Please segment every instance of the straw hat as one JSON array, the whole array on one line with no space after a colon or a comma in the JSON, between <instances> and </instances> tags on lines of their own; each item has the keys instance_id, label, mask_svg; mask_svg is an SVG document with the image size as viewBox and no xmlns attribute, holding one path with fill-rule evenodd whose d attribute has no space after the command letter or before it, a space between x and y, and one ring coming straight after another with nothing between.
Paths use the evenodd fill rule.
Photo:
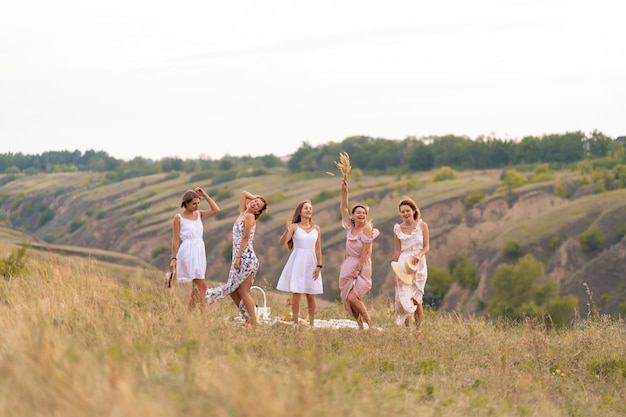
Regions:
<instances>
[{"instance_id":1,"label":"straw hat","mask_svg":"<svg viewBox=\"0 0 626 417\"><path fill-rule=\"evenodd\" d=\"M403 265L398 262L394 261L391 262L391 267L394 272L399 279L405 284L410 285L413 283L414 274L417 270L417 264L413 264L410 257L405 260L404 265Z\"/></svg>"}]
</instances>

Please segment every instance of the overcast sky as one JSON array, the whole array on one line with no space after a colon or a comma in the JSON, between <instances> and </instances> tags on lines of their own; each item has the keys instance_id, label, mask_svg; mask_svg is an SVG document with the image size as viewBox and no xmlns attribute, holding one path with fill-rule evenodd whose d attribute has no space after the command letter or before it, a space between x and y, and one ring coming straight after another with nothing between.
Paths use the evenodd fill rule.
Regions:
<instances>
[{"instance_id":1,"label":"overcast sky","mask_svg":"<svg viewBox=\"0 0 626 417\"><path fill-rule=\"evenodd\" d=\"M314 146L360 135L389 139L449 134L510 139L580 130L589 133L595 129L613 137L626 134L626 3L622 0L377 0L262 0L240 1L186 0L178 2L157 0L22 0L3 3L0 14L0 153L15 152L34 154L52 150L97 150L120 159L178 157L183 158L293 154L305 141Z\"/></svg>"}]
</instances>

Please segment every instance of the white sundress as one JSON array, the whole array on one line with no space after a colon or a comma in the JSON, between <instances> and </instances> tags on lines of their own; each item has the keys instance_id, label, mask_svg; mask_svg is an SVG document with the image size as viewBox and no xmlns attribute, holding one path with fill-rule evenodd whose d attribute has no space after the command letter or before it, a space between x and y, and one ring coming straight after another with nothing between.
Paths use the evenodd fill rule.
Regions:
<instances>
[{"instance_id":1,"label":"white sundress","mask_svg":"<svg viewBox=\"0 0 626 417\"><path fill-rule=\"evenodd\" d=\"M293 248L280 276L277 286L277 290L294 293L309 294L322 294L323 290L322 275L321 270L316 280L312 279L318 262L315 252L315 246L319 233L315 227L308 233L299 226L293 235Z\"/></svg>"},{"instance_id":2,"label":"white sundress","mask_svg":"<svg viewBox=\"0 0 626 417\"><path fill-rule=\"evenodd\" d=\"M420 304L423 304L423 296L428 273L427 268L426 256L425 255L420 258L417 270L414 275L413 284L405 284L397 278L395 288L395 320L397 324L403 324L405 319L413 315L417 308L413 301L414 300ZM401 253L398 259L399 264L404 268L404 264L406 259L415 255L422 250L424 243L423 233L421 227L422 219L419 219L415 227L410 234L405 234L401 229L400 224L394 225L393 231L400 241L401 245Z\"/></svg>"},{"instance_id":3,"label":"white sundress","mask_svg":"<svg viewBox=\"0 0 626 417\"><path fill-rule=\"evenodd\" d=\"M176 274L178 282L190 282L194 279L205 279L207 264L205 245L203 239L203 225L200 212L196 210L197 220L189 220L182 217L180 213L178 215L180 218L180 231L179 236L182 241L176 255L177 260L176 265Z\"/></svg>"}]
</instances>

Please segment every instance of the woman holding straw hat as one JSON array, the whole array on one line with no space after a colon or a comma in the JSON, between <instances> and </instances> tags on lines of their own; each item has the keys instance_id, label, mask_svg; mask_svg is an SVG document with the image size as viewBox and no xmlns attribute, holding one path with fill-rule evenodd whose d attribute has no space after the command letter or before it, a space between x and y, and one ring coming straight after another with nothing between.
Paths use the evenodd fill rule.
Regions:
<instances>
[{"instance_id":1,"label":"woman holding straw hat","mask_svg":"<svg viewBox=\"0 0 626 417\"><path fill-rule=\"evenodd\" d=\"M344 176L340 196L341 200L342 226L347 230L346 245L346 252L341 265L339 283L341 297L346 311L354 317L358 324L360 329L364 329L364 320L370 329L374 327L367 309L362 300L364 296L372 287L371 274L372 274L371 257L373 240L380 234L379 230L373 228L371 222L367 220L368 207L359 203L353 207L351 213L348 209L348 185L346 176Z\"/></svg>"},{"instance_id":2,"label":"woman holding straw hat","mask_svg":"<svg viewBox=\"0 0 626 417\"><path fill-rule=\"evenodd\" d=\"M421 214L417 205L411 198L405 197L398 204L399 213L402 219L402 223L395 224L393 229L394 235L394 261L391 266L397 276L395 288L395 320L398 325L403 323L409 328L411 315L415 318L416 331L420 330L423 317L423 298L425 286L427 279L427 265L425 256L429 249L429 232L428 225L421 218Z\"/></svg>"}]
</instances>

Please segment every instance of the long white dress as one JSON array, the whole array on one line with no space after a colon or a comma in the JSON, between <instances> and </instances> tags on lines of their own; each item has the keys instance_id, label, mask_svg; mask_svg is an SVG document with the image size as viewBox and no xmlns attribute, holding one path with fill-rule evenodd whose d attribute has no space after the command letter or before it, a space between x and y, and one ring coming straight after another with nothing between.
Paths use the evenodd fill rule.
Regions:
<instances>
[{"instance_id":1,"label":"long white dress","mask_svg":"<svg viewBox=\"0 0 626 417\"><path fill-rule=\"evenodd\" d=\"M280 276L277 286L278 290L292 293L315 294L323 294L322 274L320 270L317 280L312 278L318 262L315 252L315 245L318 238L318 232L315 227L308 233L298 226L292 237L293 241L293 248Z\"/></svg>"},{"instance_id":2,"label":"long white dress","mask_svg":"<svg viewBox=\"0 0 626 417\"><path fill-rule=\"evenodd\" d=\"M182 242L176 255L177 260L176 265L176 274L178 282L190 282L194 279L205 279L207 264L205 245L203 239L203 225L200 212L196 210L197 220L189 220L182 217L180 213L178 215L180 218L180 229L179 236Z\"/></svg>"},{"instance_id":3,"label":"long white dress","mask_svg":"<svg viewBox=\"0 0 626 417\"><path fill-rule=\"evenodd\" d=\"M426 256L421 256L418 267L414 275L412 284L405 284L397 278L395 288L395 320L397 324L403 324L406 318L410 317L416 310L416 306L413 301L414 300L420 304L423 304L423 296L428 273L427 267ZM423 233L421 227L422 219L419 219L415 227L410 234L405 234L401 229L400 224L394 225L394 233L400 241L401 245L401 252L398 259L399 264L404 268L405 260L409 257L413 256L422 250L424 243Z\"/></svg>"}]
</instances>

